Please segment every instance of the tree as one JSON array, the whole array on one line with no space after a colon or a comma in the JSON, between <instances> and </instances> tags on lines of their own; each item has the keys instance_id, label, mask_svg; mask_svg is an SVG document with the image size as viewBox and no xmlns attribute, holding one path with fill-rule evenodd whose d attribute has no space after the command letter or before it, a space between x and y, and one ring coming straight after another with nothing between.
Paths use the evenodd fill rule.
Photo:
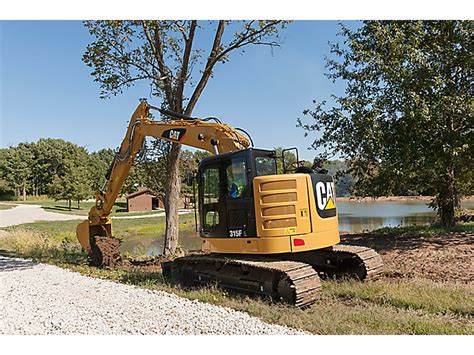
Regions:
<instances>
[{"instance_id":1,"label":"tree","mask_svg":"<svg viewBox=\"0 0 474 355\"><path fill-rule=\"evenodd\" d=\"M16 147L12 147L8 150L7 159L5 166L6 174L7 179L16 191L16 196L22 196L23 201L26 201L27 189L30 185L31 179L31 174L33 163L33 157L29 143L21 143Z\"/></svg>"},{"instance_id":2,"label":"tree","mask_svg":"<svg viewBox=\"0 0 474 355\"><path fill-rule=\"evenodd\" d=\"M162 97L162 106L176 112L191 115L209 80L213 75L215 64L229 61L229 54L251 45L264 45L272 47L278 46L278 29L285 27L286 21L241 21L237 22L223 21L198 23L198 21L89 21L84 23L96 40L88 45L82 60L93 69L92 74L101 87L101 94L103 98L122 93L124 89L141 80L149 82L152 96ZM165 254L174 254L178 243L178 202L180 190L179 167L180 145L174 143L169 146L167 157L167 177L165 189L166 235L163 249ZM211 48L206 57L203 57L204 48L193 48L197 32L206 30L215 27ZM224 35L225 28L232 30L234 34ZM195 78L196 68L201 68L199 74Z\"/></svg>"},{"instance_id":3,"label":"tree","mask_svg":"<svg viewBox=\"0 0 474 355\"><path fill-rule=\"evenodd\" d=\"M56 200L67 200L69 210L72 210L71 202L75 199L80 209L80 201L89 196L91 191L90 187L91 183L89 172L89 165L90 159L85 149L74 144L63 141L64 148L61 155L55 163L55 173L52 177L52 180L48 187L48 195Z\"/></svg>"},{"instance_id":4,"label":"tree","mask_svg":"<svg viewBox=\"0 0 474 355\"><path fill-rule=\"evenodd\" d=\"M10 155L10 148L1 148L0 151L0 200L12 200L16 196L16 192L9 175L8 174L8 159Z\"/></svg>"},{"instance_id":5,"label":"tree","mask_svg":"<svg viewBox=\"0 0 474 355\"><path fill-rule=\"evenodd\" d=\"M284 164L286 169L290 172L296 168L297 166L297 158L294 152L294 150L289 150L284 152ZM283 159L283 147L275 147L274 149L276 154L277 160L277 172L281 174L284 173Z\"/></svg>"},{"instance_id":6,"label":"tree","mask_svg":"<svg viewBox=\"0 0 474 355\"><path fill-rule=\"evenodd\" d=\"M105 176L111 164L115 154L114 150L109 148L105 148L97 151L93 152L89 155L90 159L89 164L89 174L91 182L91 187L93 191L97 191L101 190L106 180Z\"/></svg>"},{"instance_id":7,"label":"tree","mask_svg":"<svg viewBox=\"0 0 474 355\"><path fill-rule=\"evenodd\" d=\"M336 43L331 46L331 52L335 57L327 61L329 78L344 80L347 84L344 95L333 96L331 105L324 101L315 103L314 109L303 112L315 120L308 123L299 120L299 124L308 132L322 130L323 134L313 142L313 147L325 147L323 155L338 154L350 162L350 170L356 179L355 193L375 196L413 192L434 195L432 205L438 210L442 224L446 226L454 225L454 214L462 195L473 191L474 184L473 159L473 107L472 103L473 81L472 56L473 34L472 21L365 21L360 29L352 30L342 26L343 45Z\"/></svg>"},{"instance_id":8,"label":"tree","mask_svg":"<svg viewBox=\"0 0 474 355\"><path fill-rule=\"evenodd\" d=\"M322 167L328 170L328 174L332 175L335 180L336 186L336 191L337 197L345 197L350 196L352 187L354 183L353 177L347 171L347 166L348 164L344 161L339 160L329 160L325 161Z\"/></svg>"},{"instance_id":9,"label":"tree","mask_svg":"<svg viewBox=\"0 0 474 355\"><path fill-rule=\"evenodd\" d=\"M44 138L39 140L31 145L34 163L32 167L32 186L35 195L47 194L49 193L48 189L55 176L64 174L62 171L64 155L72 149L72 143L60 139Z\"/></svg>"}]
</instances>

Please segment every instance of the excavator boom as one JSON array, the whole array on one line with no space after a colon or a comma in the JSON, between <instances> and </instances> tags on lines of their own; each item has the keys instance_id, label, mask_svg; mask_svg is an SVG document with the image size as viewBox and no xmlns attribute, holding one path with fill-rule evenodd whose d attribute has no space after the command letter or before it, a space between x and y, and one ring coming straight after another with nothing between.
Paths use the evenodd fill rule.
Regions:
<instances>
[{"instance_id":1,"label":"excavator boom","mask_svg":"<svg viewBox=\"0 0 474 355\"><path fill-rule=\"evenodd\" d=\"M107 174L107 180L104 189L96 193L96 203L89 212L89 218L78 225L76 232L77 238L84 249L91 254L90 236L97 236L112 237L110 213L137 154L142 146L145 137L155 137L166 141L190 146L211 152L213 154L221 154L248 148L251 144L250 139L238 130L228 125L218 122L211 122L211 119L205 120L194 118L151 106L146 100L141 100L132 116L126 133L119 150L115 157ZM150 109L156 110L172 118L162 121L157 121L150 118Z\"/></svg>"}]
</instances>

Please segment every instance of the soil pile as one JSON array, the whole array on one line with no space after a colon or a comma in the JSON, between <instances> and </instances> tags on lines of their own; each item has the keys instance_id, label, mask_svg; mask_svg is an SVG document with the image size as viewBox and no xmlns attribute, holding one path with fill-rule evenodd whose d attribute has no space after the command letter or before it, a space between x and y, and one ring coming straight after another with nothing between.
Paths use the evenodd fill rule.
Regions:
<instances>
[{"instance_id":1,"label":"soil pile","mask_svg":"<svg viewBox=\"0 0 474 355\"><path fill-rule=\"evenodd\" d=\"M472 265L474 238L474 233L423 234L419 233L393 234L388 233L384 234L370 232L362 233L341 235L341 242L345 244L358 245L371 247L381 254L385 265L386 275L394 277L411 277L418 276L441 282L446 281L460 282L469 284L474 282L474 269Z\"/></svg>"},{"instance_id":2,"label":"soil pile","mask_svg":"<svg viewBox=\"0 0 474 355\"><path fill-rule=\"evenodd\" d=\"M113 267L121 260L119 246L120 248L120 240L116 238L112 237L100 236L91 237L91 243L90 264L94 266L101 267L106 266Z\"/></svg>"}]
</instances>

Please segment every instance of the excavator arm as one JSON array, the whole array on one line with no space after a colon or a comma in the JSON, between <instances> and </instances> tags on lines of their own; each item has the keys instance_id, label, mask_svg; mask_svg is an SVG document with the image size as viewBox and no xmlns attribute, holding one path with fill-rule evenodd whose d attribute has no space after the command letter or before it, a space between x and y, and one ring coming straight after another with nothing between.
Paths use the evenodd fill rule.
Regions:
<instances>
[{"instance_id":1,"label":"excavator arm","mask_svg":"<svg viewBox=\"0 0 474 355\"><path fill-rule=\"evenodd\" d=\"M76 235L82 247L91 254L91 236L112 237L110 213L137 154L142 146L144 139L148 136L205 150L215 154L225 153L248 148L251 144L249 138L238 130L217 120L212 123L210 118L206 120L194 118L151 106L143 99L132 115L126 134L106 176L107 180L104 189L96 193L96 203L89 212L89 218L78 225L76 231ZM157 121L150 118L150 109L155 109L172 119Z\"/></svg>"}]
</instances>

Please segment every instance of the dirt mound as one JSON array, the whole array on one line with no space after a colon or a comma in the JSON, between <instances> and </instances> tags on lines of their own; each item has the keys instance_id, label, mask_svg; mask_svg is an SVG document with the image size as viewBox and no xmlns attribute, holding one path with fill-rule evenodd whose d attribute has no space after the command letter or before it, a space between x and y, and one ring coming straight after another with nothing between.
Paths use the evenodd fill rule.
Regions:
<instances>
[{"instance_id":1,"label":"dirt mound","mask_svg":"<svg viewBox=\"0 0 474 355\"><path fill-rule=\"evenodd\" d=\"M166 257L162 255L158 256L151 256L133 257L129 257L121 261L120 266L125 269L130 271L151 272L161 271L163 266L162 263L171 262L175 257ZM197 250L192 250L181 254L178 256L186 256L190 255L205 254L201 251Z\"/></svg>"},{"instance_id":2,"label":"dirt mound","mask_svg":"<svg viewBox=\"0 0 474 355\"><path fill-rule=\"evenodd\" d=\"M474 270L472 266L474 234L468 233L424 234L419 233L393 234L381 234L370 232L369 233L347 234L341 236L341 243L372 247L382 255L388 277L409 277L418 276L437 281L450 281L468 283L474 283Z\"/></svg>"},{"instance_id":3,"label":"dirt mound","mask_svg":"<svg viewBox=\"0 0 474 355\"><path fill-rule=\"evenodd\" d=\"M91 265L99 267L107 266L108 267L113 267L121 260L119 246L120 248L120 240L116 238L112 237L100 236L95 236L90 239L91 244L90 263Z\"/></svg>"}]
</instances>

